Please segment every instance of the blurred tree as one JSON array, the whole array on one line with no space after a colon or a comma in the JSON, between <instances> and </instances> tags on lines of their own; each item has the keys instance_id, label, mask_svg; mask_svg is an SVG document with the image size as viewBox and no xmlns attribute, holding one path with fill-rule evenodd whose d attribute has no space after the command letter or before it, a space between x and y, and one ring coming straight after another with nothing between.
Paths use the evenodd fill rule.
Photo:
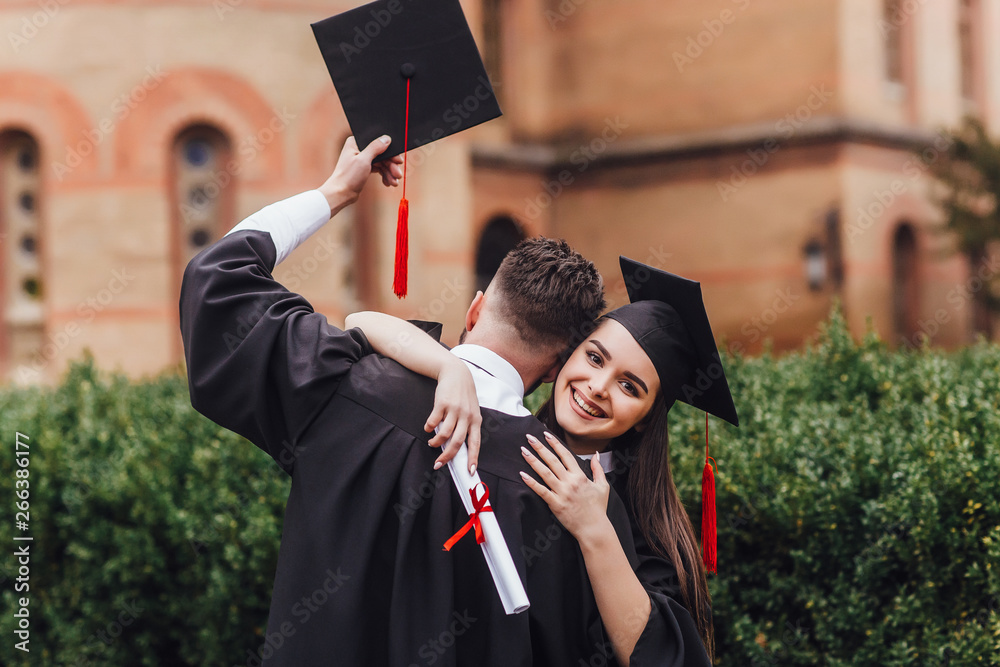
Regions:
<instances>
[{"instance_id":1,"label":"blurred tree","mask_svg":"<svg viewBox=\"0 0 1000 667\"><path fill-rule=\"evenodd\" d=\"M977 276L982 280L982 288L972 291L974 310L973 331L991 336L991 314L1000 312L1000 297L996 288L999 272L988 269L990 256L996 254L1000 245L1000 212L997 204L1000 199L1000 143L993 142L979 118L967 117L959 128L948 135L949 147L940 158L932 163L932 171L943 186L936 200L945 215L945 228L953 234L958 250L965 255L969 263L970 275Z\"/></svg>"}]
</instances>

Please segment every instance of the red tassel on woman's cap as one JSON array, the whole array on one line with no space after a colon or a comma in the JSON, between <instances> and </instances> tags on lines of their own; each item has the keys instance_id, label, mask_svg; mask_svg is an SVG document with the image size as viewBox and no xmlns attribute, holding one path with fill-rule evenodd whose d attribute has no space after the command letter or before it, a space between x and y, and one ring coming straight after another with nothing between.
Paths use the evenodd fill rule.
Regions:
<instances>
[{"instance_id":1,"label":"red tassel on woman's cap","mask_svg":"<svg viewBox=\"0 0 1000 667\"><path fill-rule=\"evenodd\" d=\"M715 478L711 463L715 463L714 459L708 455L708 414L706 414L706 462L703 472L702 487L702 534L703 560L709 573L717 573L717 529L715 491Z\"/></svg>"},{"instance_id":2,"label":"red tassel on woman's cap","mask_svg":"<svg viewBox=\"0 0 1000 667\"><path fill-rule=\"evenodd\" d=\"M717 540L715 462L709 455L709 413L738 427L738 417L705 307L700 283L620 256L620 263L630 302L604 315L621 323L647 354L659 376L661 394L676 396L678 400L706 412L705 440L706 444L702 494L702 547L704 564L708 572L717 572ZM677 374L677 369L690 364L692 368L690 375ZM698 391L690 392L689 382L697 377ZM702 378L710 380L703 385Z\"/></svg>"}]
</instances>

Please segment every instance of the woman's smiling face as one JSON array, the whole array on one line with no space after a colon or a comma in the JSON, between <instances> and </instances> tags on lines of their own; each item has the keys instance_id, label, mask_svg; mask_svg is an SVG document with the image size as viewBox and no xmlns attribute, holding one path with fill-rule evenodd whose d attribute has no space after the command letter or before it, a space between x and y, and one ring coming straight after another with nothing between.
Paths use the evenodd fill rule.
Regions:
<instances>
[{"instance_id":1,"label":"woman's smiling face","mask_svg":"<svg viewBox=\"0 0 1000 667\"><path fill-rule=\"evenodd\" d=\"M629 332L617 320L605 319L587 339L575 349L556 379L553 392L556 419L565 432L571 448L578 454L591 453L604 448L610 440L621 435L637 424L648 414L660 387L658 375L650 359Z\"/></svg>"}]
</instances>

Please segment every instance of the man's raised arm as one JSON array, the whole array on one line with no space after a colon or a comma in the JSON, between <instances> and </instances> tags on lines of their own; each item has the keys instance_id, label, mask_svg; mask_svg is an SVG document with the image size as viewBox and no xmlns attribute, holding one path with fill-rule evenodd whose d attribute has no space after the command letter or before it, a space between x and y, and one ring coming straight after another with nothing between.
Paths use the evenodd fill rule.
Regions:
<instances>
[{"instance_id":1,"label":"man's raised arm","mask_svg":"<svg viewBox=\"0 0 1000 667\"><path fill-rule=\"evenodd\" d=\"M306 192L268 206L237 224L227 235L246 230L264 231L269 233L277 251L276 264L281 262L296 248L344 208L357 200L371 173L379 173L385 186L396 186L402 174L400 167L402 158L397 156L391 160L372 166L372 160L386 150L390 142L389 137L384 136L372 142L364 151L359 151L353 137L348 137L334 171L324 184L316 190Z\"/></svg>"},{"instance_id":2,"label":"man's raised arm","mask_svg":"<svg viewBox=\"0 0 1000 667\"><path fill-rule=\"evenodd\" d=\"M389 143L378 139L361 152L349 137L332 175L319 189L303 193L271 205L248 217L221 239L195 257L185 270L180 297L180 320L192 406L217 423L240 434L271 455L281 467L290 473L294 462L294 447L298 438L356 360L372 350L360 331L345 332L329 324L324 316L315 313L305 298L284 288L270 275L276 265L339 211L357 199L371 172L381 173L384 185L394 185L401 172L397 159L372 167L371 162Z\"/></svg>"}]
</instances>

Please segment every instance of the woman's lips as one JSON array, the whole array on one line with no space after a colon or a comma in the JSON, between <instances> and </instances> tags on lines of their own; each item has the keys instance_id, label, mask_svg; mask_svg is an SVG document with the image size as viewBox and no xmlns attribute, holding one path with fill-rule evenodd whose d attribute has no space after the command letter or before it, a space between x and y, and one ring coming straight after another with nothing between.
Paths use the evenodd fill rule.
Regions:
<instances>
[{"instance_id":1,"label":"woman's lips","mask_svg":"<svg viewBox=\"0 0 1000 667\"><path fill-rule=\"evenodd\" d=\"M606 418L606 413L590 401L585 398L571 386L571 400L579 412L583 413L584 416L595 419Z\"/></svg>"}]
</instances>

